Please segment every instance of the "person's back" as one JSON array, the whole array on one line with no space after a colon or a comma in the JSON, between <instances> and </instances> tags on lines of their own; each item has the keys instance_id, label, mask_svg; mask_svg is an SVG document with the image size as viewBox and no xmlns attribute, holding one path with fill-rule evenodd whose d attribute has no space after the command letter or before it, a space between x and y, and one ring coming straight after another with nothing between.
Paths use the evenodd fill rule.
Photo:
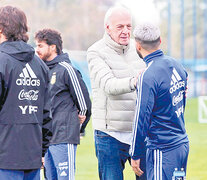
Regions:
<instances>
[{"instance_id":1,"label":"person's back","mask_svg":"<svg viewBox=\"0 0 207 180\"><path fill-rule=\"evenodd\" d=\"M42 156L42 137L41 128L43 117L43 111L45 91L47 83L47 69L38 57L34 56L34 49L22 41L16 41L14 42L5 42L0 45L0 54L1 64L0 68L1 78L1 86L2 84L1 92L0 127L0 137L1 149L5 151L0 158L0 168L15 169L38 169L41 165L41 161L40 157Z\"/></svg>"},{"instance_id":2,"label":"person's back","mask_svg":"<svg viewBox=\"0 0 207 180\"><path fill-rule=\"evenodd\" d=\"M147 171L147 179L160 179L167 180L172 179L174 169L176 168L180 170L182 168L184 173L186 171L189 148L189 143L185 128L184 119L184 113L186 101L187 77L188 75L182 65L172 58L164 55L163 51L160 48L161 40L159 27L148 23L138 25L135 29L134 34L136 42L136 46L137 52L143 59L147 65L146 69L139 77L137 85L137 105L136 109L132 143L130 151L132 159L132 166L134 171L137 175L141 175L143 173L140 167L140 160L143 155L143 151L142 149L144 140L147 141L146 167Z\"/></svg>"},{"instance_id":3,"label":"person's back","mask_svg":"<svg viewBox=\"0 0 207 180\"><path fill-rule=\"evenodd\" d=\"M48 82L48 69L35 54L34 49L26 43L28 39L27 35L22 32L27 30L25 22L26 22L24 13L16 8L9 6L0 8L0 28L4 27L0 35L0 82L1 86L0 91L0 168L0 179L9 179L13 177L17 180L26 178L27 174L31 173L30 179L39 179L39 170L42 164L42 153L44 154L42 147L42 140L43 136L42 131L42 127L45 121L43 123L43 111L46 102L45 99ZM12 19L14 14L21 17L19 22ZM16 25L22 23L22 31L19 30ZM16 31L11 29L14 25L16 27ZM6 22L9 24L4 24Z\"/></svg>"},{"instance_id":4,"label":"person's back","mask_svg":"<svg viewBox=\"0 0 207 180\"><path fill-rule=\"evenodd\" d=\"M141 106L140 109L141 112L147 109L153 113L150 116L150 121L148 133L147 138L148 136L147 146L151 149L156 149L158 148L163 150L172 148L181 144L188 142L188 140L185 128L184 120L185 98L183 98L187 82L187 72L183 69L182 65L172 58L164 55L161 50L160 52L159 50L147 57L145 61L150 64L148 68L143 75L143 83L142 88L149 86L154 87L150 92L146 91L142 91L142 96L148 99L147 107ZM155 101L157 103L151 103Z\"/></svg>"}]
</instances>

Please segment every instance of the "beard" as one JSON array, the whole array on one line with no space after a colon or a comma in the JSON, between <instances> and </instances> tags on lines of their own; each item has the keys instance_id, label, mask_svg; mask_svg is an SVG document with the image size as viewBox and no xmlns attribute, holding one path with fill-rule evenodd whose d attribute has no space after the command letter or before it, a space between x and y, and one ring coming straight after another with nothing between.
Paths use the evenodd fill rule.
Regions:
<instances>
[{"instance_id":1,"label":"beard","mask_svg":"<svg viewBox=\"0 0 207 180\"><path fill-rule=\"evenodd\" d=\"M42 57L42 59L43 61L47 61L48 59L48 58L52 55L48 53L46 54Z\"/></svg>"},{"instance_id":2,"label":"beard","mask_svg":"<svg viewBox=\"0 0 207 180\"><path fill-rule=\"evenodd\" d=\"M51 53L47 51L47 53L41 54L39 56L43 61L47 61L48 59L51 55Z\"/></svg>"},{"instance_id":3,"label":"beard","mask_svg":"<svg viewBox=\"0 0 207 180\"><path fill-rule=\"evenodd\" d=\"M143 57L141 53L136 49L136 51L138 55L142 60L143 58Z\"/></svg>"}]
</instances>

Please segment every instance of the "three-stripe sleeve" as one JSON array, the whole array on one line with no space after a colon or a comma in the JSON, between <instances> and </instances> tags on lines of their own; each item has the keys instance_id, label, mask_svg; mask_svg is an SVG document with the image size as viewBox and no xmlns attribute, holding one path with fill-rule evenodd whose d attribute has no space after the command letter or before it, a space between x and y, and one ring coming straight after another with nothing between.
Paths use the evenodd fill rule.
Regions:
<instances>
[{"instance_id":1,"label":"three-stripe sleeve","mask_svg":"<svg viewBox=\"0 0 207 180\"><path fill-rule=\"evenodd\" d=\"M78 102L80 109L79 114L82 115L86 115L87 107L86 102L84 97L83 92L80 85L79 81L74 69L73 68L69 63L65 62L60 62L59 64L63 66L67 71L69 75L75 92Z\"/></svg>"},{"instance_id":2,"label":"three-stripe sleeve","mask_svg":"<svg viewBox=\"0 0 207 180\"><path fill-rule=\"evenodd\" d=\"M130 149L130 152L131 156L135 156L134 155L136 140L137 136L136 138L137 131L138 129L136 128L134 128L138 126L138 119L140 110L141 96L142 87L143 73L139 76L137 84L137 87L140 87L138 88L137 89L137 97L136 106L134 119L133 132L133 137Z\"/></svg>"},{"instance_id":3,"label":"three-stripe sleeve","mask_svg":"<svg viewBox=\"0 0 207 180\"><path fill-rule=\"evenodd\" d=\"M148 78L147 71L147 70L152 63L151 63L145 71L139 76L137 84L137 103L135 111L134 121L133 132L133 136L131 145L130 150L130 154L133 160L139 159L144 156L145 150L144 152L145 146L144 148L145 144L144 141L149 127L149 123L150 117L154 103L154 95L152 89L153 84L152 80L153 81L151 77Z\"/></svg>"}]
</instances>

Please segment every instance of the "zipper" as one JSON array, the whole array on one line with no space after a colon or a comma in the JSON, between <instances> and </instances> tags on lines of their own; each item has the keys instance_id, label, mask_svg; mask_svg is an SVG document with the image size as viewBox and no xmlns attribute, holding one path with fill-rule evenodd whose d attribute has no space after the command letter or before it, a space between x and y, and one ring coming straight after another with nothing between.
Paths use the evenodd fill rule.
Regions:
<instances>
[{"instance_id":1,"label":"zipper","mask_svg":"<svg viewBox=\"0 0 207 180\"><path fill-rule=\"evenodd\" d=\"M108 108L107 110L108 98L107 96L106 103L106 115L105 119L106 123L106 129L108 129L108 125L107 116Z\"/></svg>"}]
</instances>

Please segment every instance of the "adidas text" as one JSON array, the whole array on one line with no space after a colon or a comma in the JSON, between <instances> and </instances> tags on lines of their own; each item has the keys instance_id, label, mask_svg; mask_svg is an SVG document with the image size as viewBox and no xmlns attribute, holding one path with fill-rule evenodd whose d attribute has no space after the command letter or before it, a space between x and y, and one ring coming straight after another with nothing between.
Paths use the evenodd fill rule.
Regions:
<instances>
[{"instance_id":1,"label":"adidas text","mask_svg":"<svg viewBox=\"0 0 207 180\"><path fill-rule=\"evenodd\" d=\"M179 81L181 82L176 82L170 89L170 94L171 94L177 90L185 86L185 81Z\"/></svg>"},{"instance_id":2,"label":"adidas text","mask_svg":"<svg viewBox=\"0 0 207 180\"><path fill-rule=\"evenodd\" d=\"M25 78L21 79L20 78L16 80L16 84L19 86L23 85L28 86L40 86L40 80L38 79Z\"/></svg>"}]
</instances>

